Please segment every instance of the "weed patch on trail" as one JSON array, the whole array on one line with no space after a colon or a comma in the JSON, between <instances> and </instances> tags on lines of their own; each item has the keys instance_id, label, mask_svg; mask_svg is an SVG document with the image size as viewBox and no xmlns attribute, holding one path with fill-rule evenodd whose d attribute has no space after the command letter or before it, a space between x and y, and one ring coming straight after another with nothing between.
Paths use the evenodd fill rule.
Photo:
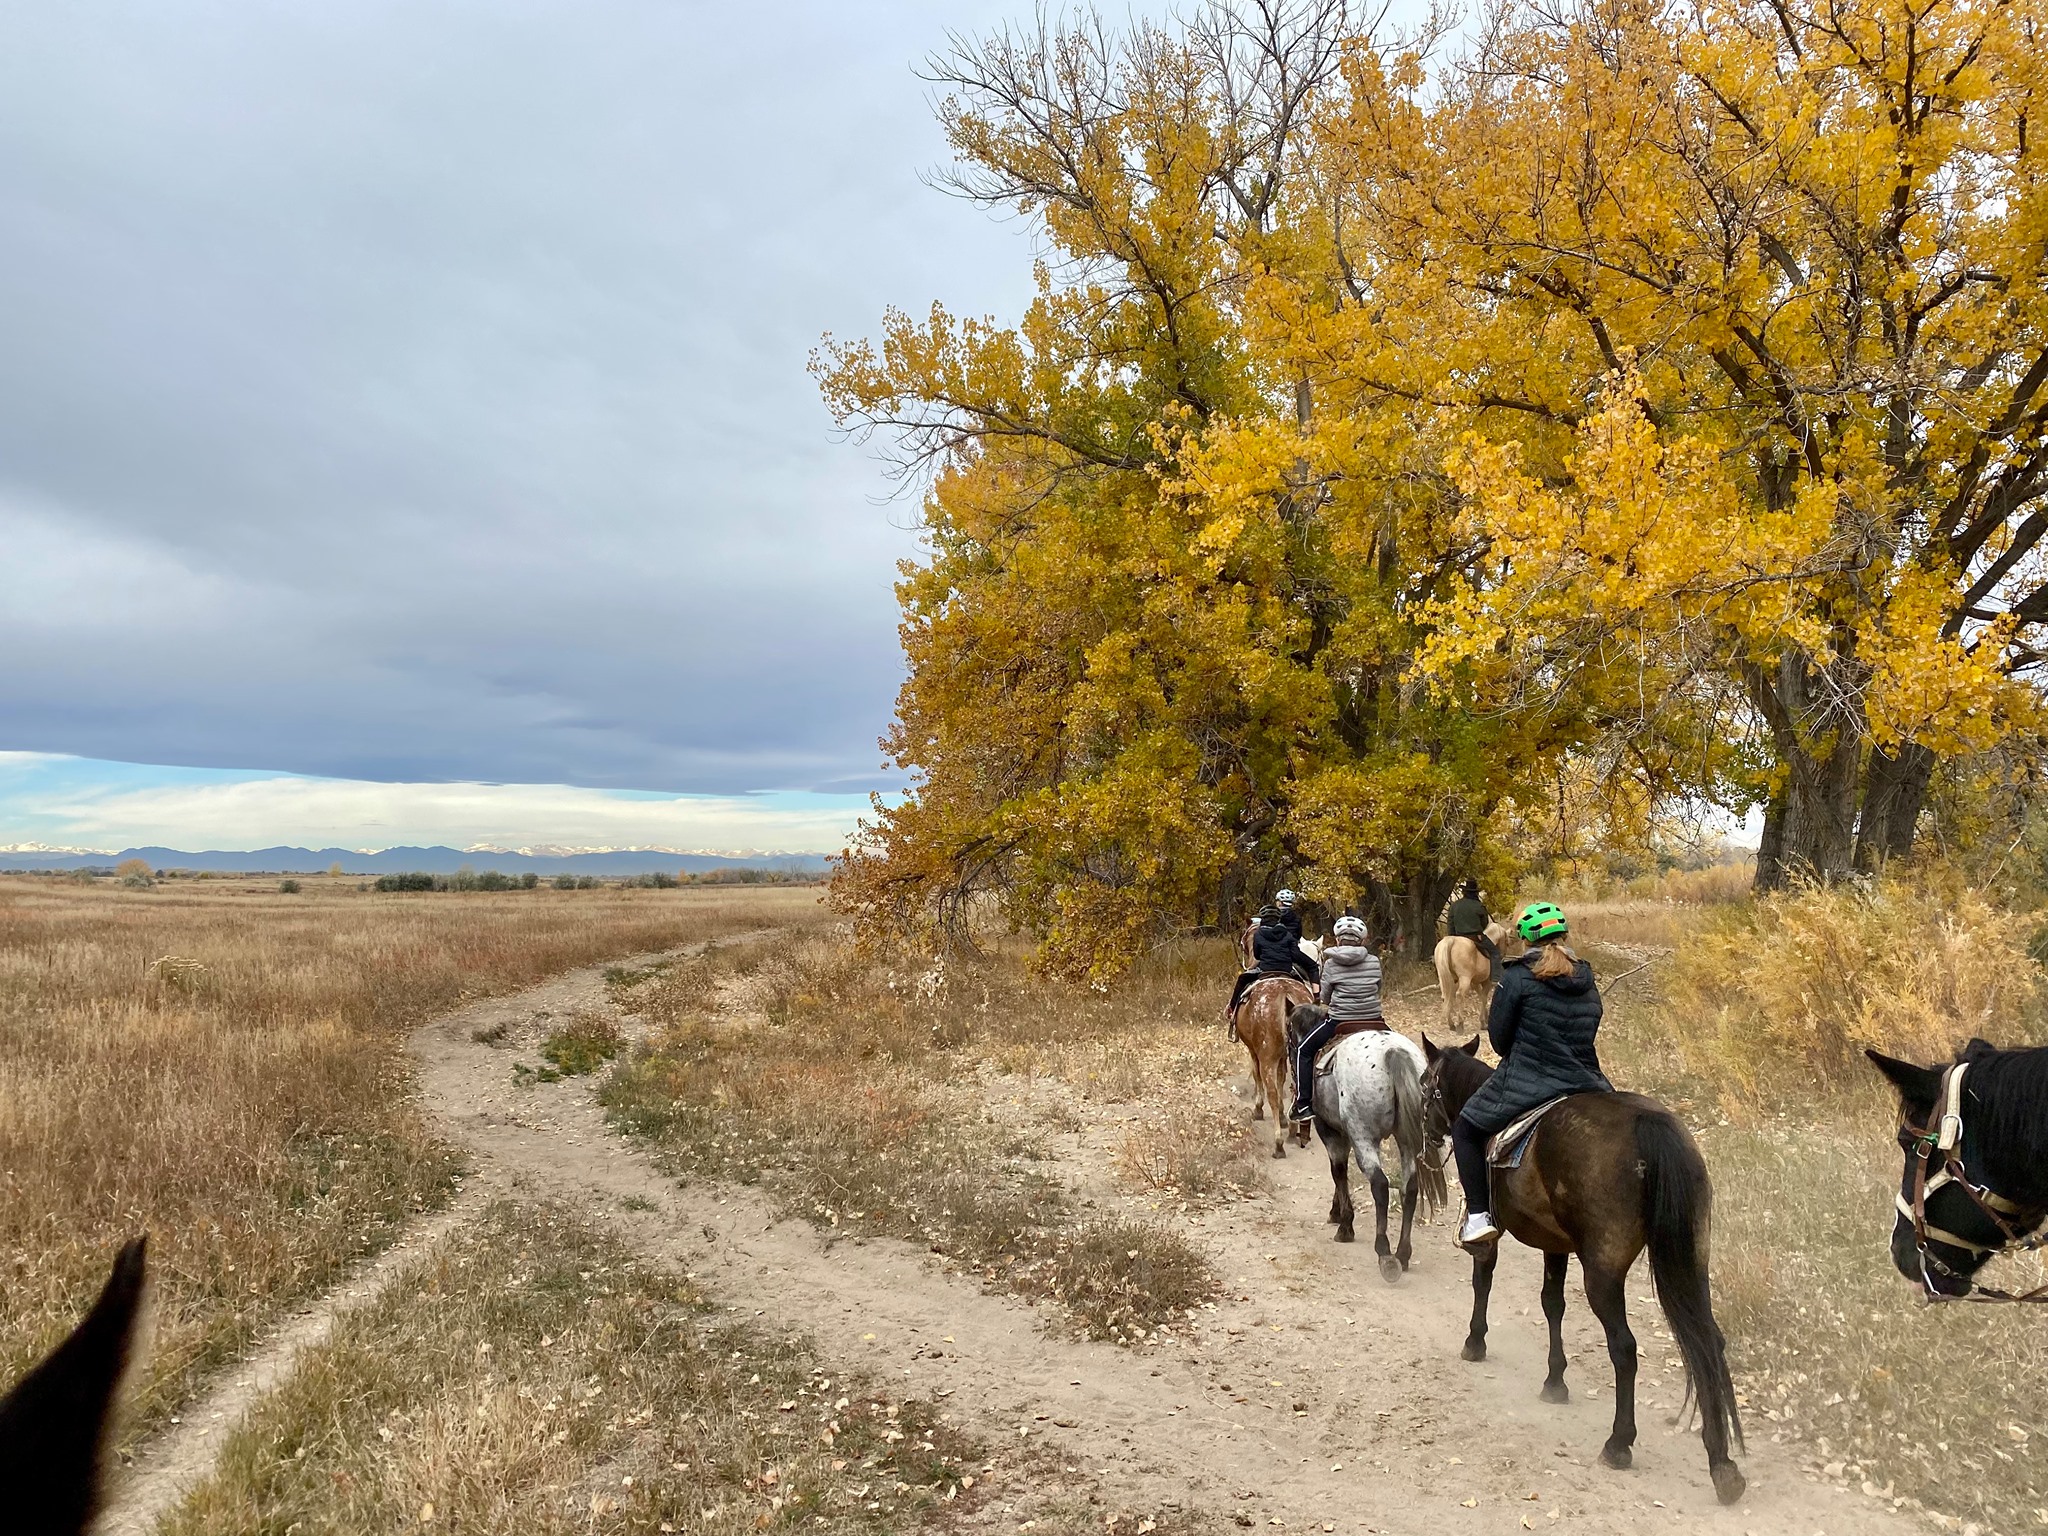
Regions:
<instances>
[{"instance_id":1,"label":"weed patch on trail","mask_svg":"<svg viewBox=\"0 0 2048 1536\"><path fill-rule=\"evenodd\" d=\"M973 1045L949 1044L932 1029L932 998L898 985L828 938L754 951L719 951L710 964L683 968L621 1001L662 1026L650 1049L616 1069L600 1094L617 1125L650 1140L679 1172L762 1183L789 1210L837 1232L912 1240L991 1286L1062 1304L1091 1336L1134 1343L1181 1319L1216 1287L1208 1262L1178 1232L1158 1223L1093 1217L1045 1171L1045 1151L1030 1137L995 1120L981 1103Z\"/></svg>"},{"instance_id":2,"label":"weed patch on trail","mask_svg":"<svg viewBox=\"0 0 2048 1536\"><path fill-rule=\"evenodd\" d=\"M246 1536L285 1531L355 1536L419 1529L525 1536L683 1531L735 1536L764 1530L915 1531L980 1502L996 1465L931 1403L893 1398L883 1386L830 1372L799 1339L773 1338L709 1303L679 1276L645 1263L564 1212L503 1203L432 1254L378 1301L339 1320L334 1334L227 1439L214 1473L159 1527L164 1536Z\"/></svg>"},{"instance_id":3,"label":"weed patch on trail","mask_svg":"<svg viewBox=\"0 0 2048 1536\"><path fill-rule=\"evenodd\" d=\"M617 1022L608 1016L590 1011L577 1011L565 1027L552 1033L541 1045L540 1054L563 1076L588 1075L618 1055L622 1042Z\"/></svg>"},{"instance_id":4,"label":"weed patch on trail","mask_svg":"<svg viewBox=\"0 0 2048 1536\"><path fill-rule=\"evenodd\" d=\"M62 1336L91 1302L121 1241L149 1229L157 1322L134 1421L142 1433L161 1425L204 1378L298 1304L336 1284L351 1266L381 1250L414 1214L445 1201L460 1157L427 1133L411 1100L403 1039L417 1023L470 998L517 989L570 967L817 915L812 892L380 895L310 878L299 895L209 881L162 882L148 892L14 875L0 879L0 1168L7 1170L7 1198L0 1202L0 1379L11 1379Z\"/></svg>"}]
</instances>

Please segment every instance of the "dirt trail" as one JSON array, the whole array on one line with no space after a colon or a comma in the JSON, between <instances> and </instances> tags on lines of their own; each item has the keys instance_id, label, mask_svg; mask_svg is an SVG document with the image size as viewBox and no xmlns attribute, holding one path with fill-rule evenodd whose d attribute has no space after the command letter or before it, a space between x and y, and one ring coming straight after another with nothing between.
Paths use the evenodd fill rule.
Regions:
<instances>
[{"instance_id":1,"label":"dirt trail","mask_svg":"<svg viewBox=\"0 0 2048 1536\"><path fill-rule=\"evenodd\" d=\"M1758 1427L1744 1465L1751 1491L1734 1509L1716 1505L1697 1433L1668 1427L1683 1379L1644 1281L1631 1305L1643 1353L1636 1468L1617 1474L1594 1461L1609 1425L1611 1381L1603 1343L1575 1288L1567 1324L1575 1401L1560 1407L1537 1402L1545 1343L1537 1299L1541 1260L1519 1249L1504 1255L1494 1293L1492 1359L1474 1367L1456 1358L1469 1308L1468 1266L1440 1226L1421 1229L1415 1268L1395 1286L1381 1280L1368 1241L1342 1247L1329 1241L1327 1166L1318 1147L1276 1165L1275 1194L1190 1219L1196 1236L1231 1282L1231 1298L1201 1317L1193 1337L1138 1351L1049 1336L1043 1311L981 1290L903 1242L823 1237L807 1223L777 1219L767 1199L749 1188L708 1182L682 1186L608 1131L586 1081L515 1087L507 1045L530 1044L535 995L478 1004L422 1030L415 1040L428 1105L495 1181L604 1214L644 1252L682 1266L737 1306L815 1337L823 1352L900 1381L905 1392L942 1399L982 1435L1040 1442L1124 1509L1191 1508L1251 1526L1426 1533L1544 1529L1626 1534L1669 1527L1728 1533L1902 1532L1921 1528L1874 1500L1809 1483ZM1099 1204L1134 1203L1108 1179L1108 1153L1125 1131L1124 1114L1076 1099L1055 1086L997 1078L989 1085L998 1109L1025 1114L1063 1100L1056 1122L1082 1127L1051 1138L1076 1189ZM552 983L557 1008L597 1004L602 978L590 971ZM496 1048L474 1036L506 1025Z\"/></svg>"},{"instance_id":2,"label":"dirt trail","mask_svg":"<svg viewBox=\"0 0 2048 1536\"><path fill-rule=\"evenodd\" d=\"M145 1536L211 1468L227 1433L253 1404L289 1377L303 1353L325 1342L342 1313L375 1297L400 1270L482 1209L486 1192L473 1184L448 1206L409 1228L400 1240L274 1332L205 1395L172 1422L172 1429L137 1448L135 1463L120 1479L98 1529L99 1536Z\"/></svg>"},{"instance_id":3,"label":"dirt trail","mask_svg":"<svg viewBox=\"0 0 2048 1536\"><path fill-rule=\"evenodd\" d=\"M1189 1508L1244 1527L1385 1532L1398 1536L1553 1529L1616 1536L1667 1528L1761 1536L1904 1532L1923 1528L1871 1499L1807 1482L1754 1425L1747 1499L1731 1510L1715 1504L1697 1434L1667 1426L1681 1382L1651 1299L1631 1297L1643 1358L1636 1469L1616 1474L1595 1462L1612 1407L1605 1349L1575 1287L1567 1323L1573 1403L1539 1404L1544 1349L1537 1256L1511 1248L1494 1289L1492 1359L1476 1367L1457 1360L1469 1306L1468 1267L1441 1227L1419 1227L1415 1268L1395 1286L1380 1279L1369 1241L1337 1246L1323 1223L1329 1176L1319 1147L1275 1165L1273 1194L1183 1218L1229 1282L1229 1296L1173 1342L1132 1350L1049 1334L1045 1311L982 1291L903 1242L822 1236L807 1223L779 1219L758 1191L709 1181L684 1187L607 1129L587 1078L517 1087L511 1066L571 1010L609 1007L601 968L592 967L445 1015L414 1035L425 1107L476 1161L462 1198L281 1333L140 1459L103 1531L139 1536L208 1468L227 1427L331 1329L333 1319L501 1192L564 1200L609 1223L645 1254L688 1270L735 1309L813 1336L822 1352L930 1399L987 1439L1042 1447L1064 1470L1091 1480L1107 1512ZM999 1115L1031 1120L1081 1198L1149 1213L1111 1177L1110 1154L1128 1130L1129 1109L1089 1103L1048 1082L989 1078L989 1103ZM1005 1527L1022 1522L1028 1491L1011 1485L969 1519Z\"/></svg>"}]
</instances>

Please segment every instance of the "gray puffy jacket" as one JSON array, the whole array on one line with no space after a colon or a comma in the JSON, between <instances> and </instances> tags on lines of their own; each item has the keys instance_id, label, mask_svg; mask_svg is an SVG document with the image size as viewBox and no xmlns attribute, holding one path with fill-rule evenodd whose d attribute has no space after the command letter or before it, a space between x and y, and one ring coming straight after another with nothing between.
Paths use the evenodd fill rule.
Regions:
<instances>
[{"instance_id":1,"label":"gray puffy jacket","mask_svg":"<svg viewBox=\"0 0 2048 1536\"><path fill-rule=\"evenodd\" d=\"M1380 996L1381 964L1376 954L1364 945L1341 945L1325 949L1322 953L1320 999L1329 1009L1331 1018L1341 1021L1377 1019L1383 1016Z\"/></svg>"}]
</instances>

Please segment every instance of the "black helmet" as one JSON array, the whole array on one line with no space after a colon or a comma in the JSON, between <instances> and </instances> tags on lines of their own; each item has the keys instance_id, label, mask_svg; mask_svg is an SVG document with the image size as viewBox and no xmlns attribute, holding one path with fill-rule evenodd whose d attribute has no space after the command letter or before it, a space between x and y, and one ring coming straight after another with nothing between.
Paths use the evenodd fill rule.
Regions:
<instances>
[{"instance_id":1,"label":"black helmet","mask_svg":"<svg viewBox=\"0 0 2048 1536\"><path fill-rule=\"evenodd\" d=\"M1261 923L1273 922L1278 920L1282 915L1280 908L1274 905L1269 904L1259 909L1258 918Z\"/></svg>"}]
</instances>

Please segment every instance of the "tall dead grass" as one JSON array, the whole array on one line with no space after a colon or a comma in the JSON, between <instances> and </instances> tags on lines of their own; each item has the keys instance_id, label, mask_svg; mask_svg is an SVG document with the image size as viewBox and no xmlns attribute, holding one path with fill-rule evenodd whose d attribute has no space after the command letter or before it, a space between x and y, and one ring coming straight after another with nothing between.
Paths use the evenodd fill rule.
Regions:
<instances>
[{"instance_id":1,"label":"tall dead grass","mask_svg":"<svg viewBox=\"0 0 2048 1536\"><path fill-rule=\"evenodd\" d=\"M1696 1070L1711 1070L1725 1079L1731 1098L1755 1101L1774 1079L1834 1085L1868 1071L1859 1055L1866 1046L1921 1060L1942 1060L1974 1034L2011 1046L2041 1038L2042 969L2027 952L2037 918L2004 908L1984 892L1938 872L1887 876L1868 889L1846 886L1801 889L1722 910L1688 931L1663 977L1663 1019L1672 1039Z\"/></svg>"},{"instance_id":2,"label":"tall dead grass","mask_svg":"<svg viewBox=\"0 0 2048 1536\"><path fill-rule=\"evenodd\" d=\"M158 1422L207 1373L293 1304L331 1284L348 1264L382 1247L413 1212L443 1200L458 1160L426 1133L411 1102L402 1040L411 1026L467 997L514 989L570 966L815 915L813 891L548 893L415 897L360 894L343 882L313 882L298 896L213 882L166 883L147 891L20 877L0 879L0 1380L10 1377L61 1335L89 1301L119 1240L150 1229L158 1302L156 1340L142 1397L142 1425Z\"/></svg>"}]
</instances>

